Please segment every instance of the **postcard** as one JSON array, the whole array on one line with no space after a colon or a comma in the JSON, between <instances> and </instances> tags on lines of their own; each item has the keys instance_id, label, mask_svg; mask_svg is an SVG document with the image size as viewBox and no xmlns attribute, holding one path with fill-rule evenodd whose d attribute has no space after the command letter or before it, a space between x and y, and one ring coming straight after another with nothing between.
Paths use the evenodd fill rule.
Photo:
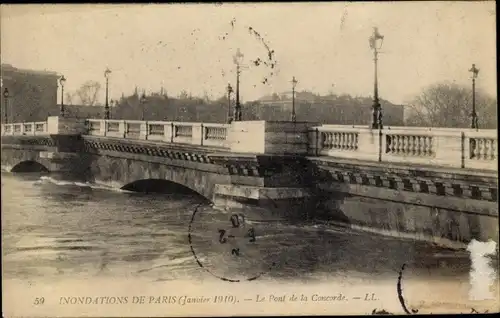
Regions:
<instances>
[{"instance_id":1,"label":"postcard","mask_svg":"<svg viewBox=\"0 0 500 318\"><path fill-rule=\"evenodd\" d=\"M498 158L496 44L496 10L494 1L442 2L349 2L126 4L7 4L0 7L1 56L2 308L5 317L133 317L359 315L493 313L500 311L498 261Z\"/></svg>"}]
</instances>

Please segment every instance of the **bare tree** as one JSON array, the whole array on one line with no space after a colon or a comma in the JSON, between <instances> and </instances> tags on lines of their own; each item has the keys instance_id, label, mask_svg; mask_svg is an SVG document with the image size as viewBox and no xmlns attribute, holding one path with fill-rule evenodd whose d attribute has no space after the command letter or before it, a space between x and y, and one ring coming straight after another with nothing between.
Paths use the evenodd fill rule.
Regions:
<instances>
[{"instance_id":1,"label":"bare tree","mask_svg":"<svg viewBox=\"0 0 500 318\"><path fill-rule=\"evenodd\" d=\"M189 99L189 94L186 92L188 91L182 90L179 94L178 98L182 100L186 100Z\"/></svg>"},{"instance_id":2,"label":"bare tree","mask_svg":"<svg viewBox=\"0 0 500 318\"><path fill-rule=\"evenodd\" d=\"M461 86L456 84L442 83L437 83L426 88L408 104L408 110L409 114L406 120L406 124L412 126L443 127L470 127L471 123L472 101L472 89L465 86ZM495 99L481 92L476 91L476 109L479 116L479 124L480 128L497 128L496 115L497 111L496 107L497 103Z\"/></svg>"},{"instance_id":3,"label":"bare tree","mask_svg":"<svg viewBox=\"0 0 500 318\"><path fill-rule=\"evenodd\" d=\"M64 104L69 105L73 105L73 101L76 94L76 93L67 92L65 95L64 100Z\"/></svg>"},{"instance_id":4,"label":"bare tree","mask_svg":"<svg viewBox=\"0 0 500 318\"><path fill-rule=\"evenodd\" d=\"M100 89L101 89L101 85L99 82L95 81L87 81L75 92L78 97L81 105L92 106L96 105Z\"/></svg>"},{"instance_id":5,"label":"bare tree","mask_svg":"<svg viewBox=\"0 0 500 318\"><path fill-rule=\"evenodd\" d=\"M210 96L209 96L207 91L205 89L202 100L204 101L202 102L209 103L211 102Z\"/></svg>"}]
</instances>

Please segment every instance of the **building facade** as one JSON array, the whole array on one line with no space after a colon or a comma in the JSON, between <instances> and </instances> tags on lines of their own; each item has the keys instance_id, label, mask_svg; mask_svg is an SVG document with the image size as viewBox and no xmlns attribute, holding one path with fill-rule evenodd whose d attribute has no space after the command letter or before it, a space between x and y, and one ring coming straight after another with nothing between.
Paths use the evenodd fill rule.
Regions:
<instances>
[{"instance_id":1,"label":"building facade","mask_svg":"<svg viewBox=\"0 0 500 318\"><path fill-rule=\"evenodd\" d=\"M348 95L333 95L321 96L305 91L300 92L295 92L295 110L298 121L307 121L328 124L369 125L372 118L372 99L367 97L352 97ZM262 97L254 103L259 104L257 117L269 120L281 120L290 118L293 105L292 92L286 92ZM400 126L404 125L404 107L400 105L396 105L384 100L380 101L383 112L383 121L385 126Z\"/></svg>"},{"instance_id":2,"label":"building facade","mask_svg":"<svg viewBox=\"0 0 500 318\"><path fill-rule=\"evenodd\" d=\"M57 104L58 84L59 75L56 72L21 69L8 64L1 64L2 118L2 123L7 116L7 122L39 121L44 120L49 116L58 114L59 108ZM10 94L6 99L4 93L6 88Z\"/></svg>"}]
</instances>

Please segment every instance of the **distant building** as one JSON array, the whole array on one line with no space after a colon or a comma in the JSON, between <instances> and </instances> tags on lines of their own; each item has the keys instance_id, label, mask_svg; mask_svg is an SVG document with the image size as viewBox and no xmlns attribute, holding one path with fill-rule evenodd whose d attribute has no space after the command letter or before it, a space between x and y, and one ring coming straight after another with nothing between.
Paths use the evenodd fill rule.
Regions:
<instances>
[{"instance_id":1,"label":"distant building","mask_svg":"<svg viewBox=\"0 0 500 318\"><path fill-rule=\"evenodd\" d=\"M58 82L59 75L56 72L20 69L8 64L1 64L1 90L3 95L5 87L9 92L7 112L9 122L30 121L35 121L44 120L49 115L58 115L58 109L57 104ZM5 109L5 99L2 94L2 121Z\"/></svg>"},{"instance_id":2,"label":"distant building","mask_svg":"<svg viewBox=\"0 0 500 318\"><path fill-rule=\"evenodd\" d=\"M295 108L298 121L308 121L329 124L365 125L370 123L372 115L372 102L371 98L365 97L354 97L347 95L337 95L331 94L326 96L322 96L306 91L295 91ZM291 114L293 102L293 91L282 92L265 96L253 102L259 106L256 110L256 117L271 120L289 120ZM396 105L384 100L380 100L383 111L383 121L385 125L398 126L404 124L404 107L400 105Z\"/></svg>"},{"instance_id":3,"label":"distant building","mask_svg":"<svg viewBox=\"0 0 500 318\"><path fill-rule=\"evenodd\" d=\"M276 93L272 95L268 95L260 98L256 101L261 105L266 106L271 106L280 107L284 111L292 109L293 99L293 91L288 91L278 94ZM303 102L313 103L317 98L313 93L305 91L300 92L296 91L295 94L295 101L296 105Z\"/></svg>"},{"instance_id":4,"label":"distant building","mask_svg":"<svg viewBox=\"0 0 500 318\"><path fill-rule=\"evenodd\" d=\"M84 118L86 119L91 118L95 119L104 118L104 106L97 106L77 105L71 104L73 105L65 105L65 116L69 117L78 118ZM110 107L110 116L112 120L114 117L114 107Z\"/></svg>"}]
</instances>

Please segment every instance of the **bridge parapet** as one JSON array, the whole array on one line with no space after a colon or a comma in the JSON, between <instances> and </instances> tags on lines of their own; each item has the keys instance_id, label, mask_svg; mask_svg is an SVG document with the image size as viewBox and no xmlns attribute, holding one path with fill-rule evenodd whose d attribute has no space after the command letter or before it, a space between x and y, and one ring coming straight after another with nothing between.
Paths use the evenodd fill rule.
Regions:
<instances>
[{"instance_id":1,"label":"bridge parapet","mask_svg":"<svg viewBox=\"0 0 500 318\"><path fill-rule=\"evenodd\" d=\"M181 144L226 148L230 148L228 136L231 125L227 124L205 123L181 122L151 121L121 120L113 120L87 119L87 134L97 136L147 140Z\"/></svg>"},{"instance_id":2,"label":"bridge parapet","mask_svg":"<svg viewBox=\"0 0 500 318\"><path fill-rule=\"evenodd\" d=\"M310 130L310 155L392 163L413 164L494 171L498 169L497 131L492 129L482 130L450 128L404 127L387 127L380 130L374 130L364 126L326 125L321 125Z\"/></svg>"},{"instance_id":3,"label":"bridge parapet","mask_svg":"<svg viewBox=\"0 0 500 318\"><path fill-rule=\"evenodd\" d=\"M65 135L86 135L137 140L145 140L184 145L191 145L212 148L219 148L235 153L245 153L279 155L298 155L321 156L392 164L421 165L479 170L496 171L498 165L497 130L484 130L449 128L407 127L386 127L380 130L374 130L365 126L331 125L316 126L312 123L303 122L251 121L240 121L229 124L159 121L80 119L52 116L45 122L2 124L2 135L12 136Z\"/></svg>"},{"instance_id":4,"label":"bridge parapet","mask_svg":"<svg viewBox=\"0 0 500 318\"><path fill-rule=\"evenodd\" d=\"M25 131L33 131L32 126L40 126L42 130L35 133L49 136L62 135L84 135L135 140L144 140L186 145L225 149L235 153L244 153L282 155L306 155L309 147L308 129L315 124L302 122L254 121L241 121L230 124L183 122L151 121L121 120L87 119L81 119L51 116L41 127L38 122L33 124ZM22 122L2 126L3 136L9 136L26 135Z\"/></svg>"},{"instance_id":5,"label":"bridge parapet","mask_svg":"<svg viewBox=\"0 0 500 318\"><path fill-rule=\"evenodd\" d=\"M299 122L241 121L230 124L183 122L151 121L118 120L86 119L87 130L85 134L96 136L157 141L169 143L224 148L236 153L274 154L284 154L303 155L307 154L309 143L307 135L309 128L314 124Z\"/></svg>"},{"instance_id":6,"label":"bridge parapet","mask_svg":"<svg viewBox=\"0 0 500 318\"><path fill-rule=\"evenodd\" d=\"M32 135L30 136L47 135L48 133L48 126L46 121L42 122L32 122L18 123L6 124L2 125L2 135Z\"/></svg>"},{"instance_id":7,"label":"bridge parapet","mask_svg":"<svg viewBox=\"0 0 500 318\"><path fill-rule=\"evenodd\" d=\"M11 124L2 124L2 136L33 136L56 135L80 135L86 131L85 120L81 119L55 116L49 116L46 121L38 122L10 123Z\"/></svg>"}]
</instances>

